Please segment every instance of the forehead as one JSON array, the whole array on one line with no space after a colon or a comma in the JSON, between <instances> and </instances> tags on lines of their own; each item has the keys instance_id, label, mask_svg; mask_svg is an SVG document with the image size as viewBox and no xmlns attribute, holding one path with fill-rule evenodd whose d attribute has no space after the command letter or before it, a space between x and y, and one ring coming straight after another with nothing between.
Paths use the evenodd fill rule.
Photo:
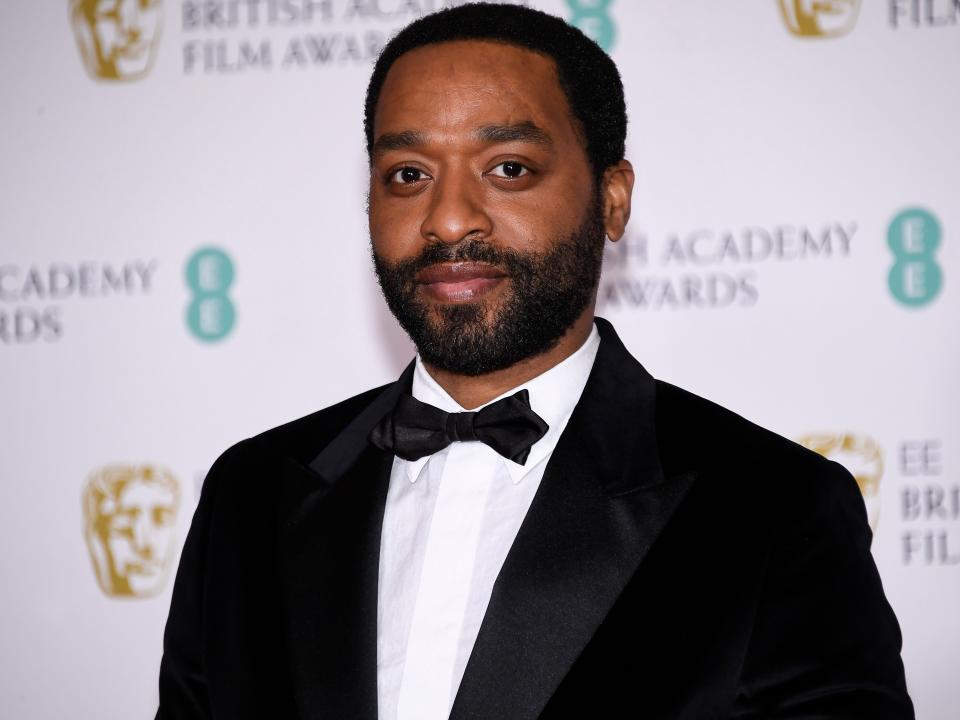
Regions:
<instances>
[{"instance_id":1,"label":"forehead","mask_svg":"<svg viewBox=\"0 0 960 720\"><path fill-rule=\"evenodd\" d=\"M422 131L453 134L486 124L505 124L531 121L558 139L577 140L575 124L566 96L560 85L553 60L544 55L508 43L469 40L444 42L421 47L404 54L393 64L388 72L378 100L374 123L374 136L389 132Z\"/></svg>"}]
</instances>

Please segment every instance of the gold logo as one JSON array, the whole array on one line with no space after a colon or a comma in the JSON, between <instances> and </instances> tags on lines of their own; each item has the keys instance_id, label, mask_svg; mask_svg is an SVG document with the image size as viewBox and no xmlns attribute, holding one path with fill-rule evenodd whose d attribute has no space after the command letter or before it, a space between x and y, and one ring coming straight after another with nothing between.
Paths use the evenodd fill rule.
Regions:
<instances>
[{"instance_id":1,"label":"gold logo","mask_svg":"<svg viewBox=\"0 0 960 720\"><path fill-rule=\"evenodd\" d=\"M880 507L880 483L884 469L882 449L874 439L867 436L848 433L812 433L797 439L798 443L829 459L837 461L854 475L864 499L870 526L875 530L879 521Z\"/></svg>"},{"instance_id":2,"label":"gold logo","mask_svg":"<svg viewBox=\"0 0 960 720\"><path fill-rule=\"evenodd\" d=\"M70 0L70 16L75 36L85 68L94 79L110 81L129 81L139 79L149 72L156 54L162 22L162 0Z\"/></svg>"},{"instance_id":3,"label":"gold logo","mask_svg":"<svg viewBox=\"0 0 960 720\"><path fill-rule=\"evenodd\" d=\"M99 586L108 597L147 597L155 595L162 590L173 558L176 520L180 502L180 492L176 478L166 470L152 466L109 465L95 471L87 478L82 497L84 534Z\"/></svg>"},{"instance_id":4,"label":"gold logo","mask_svg":"<svg viewBox=\"0 0 960 720\"><path fill-rule=\"evenodd\" d=\"M860 0L779 0L779 5L789 31L796 36L812 38L826 38L842 36L851 31L856 23L860 7Z\"/></svg>"}]
</instances>

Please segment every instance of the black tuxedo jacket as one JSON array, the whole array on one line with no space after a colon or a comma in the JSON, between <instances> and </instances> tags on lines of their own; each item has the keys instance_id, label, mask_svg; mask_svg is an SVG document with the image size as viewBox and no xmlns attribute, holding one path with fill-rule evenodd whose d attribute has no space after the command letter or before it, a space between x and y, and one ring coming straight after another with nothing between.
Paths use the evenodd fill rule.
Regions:
<instances>
[{"instance_id":1,"label":"black tuxedo jacket","mask_svg":"<svg viewBox=\"0 0 960 720\"><path fill-rule=\"evenodd\" d=\"M499 576L450 716L454 720L520 720L570 718L912 718L900 657L900 633L869 552L871 536L856 483L843 468L694 395L652 378L627 352L608 323L598 319L602 339L593 370ZM398 381L240 443L221 456L208 477L182 554L164 640L158 718L377 720L376 611L380 532L392 457L369 444L368 433L411 383L412 367Z\"/></svg>"}]
</instances>

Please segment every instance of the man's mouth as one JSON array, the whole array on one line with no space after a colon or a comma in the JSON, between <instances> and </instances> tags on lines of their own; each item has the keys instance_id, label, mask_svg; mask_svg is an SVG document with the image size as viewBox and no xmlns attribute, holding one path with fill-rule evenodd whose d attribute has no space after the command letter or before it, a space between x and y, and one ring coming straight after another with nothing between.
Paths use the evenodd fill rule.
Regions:
<instances>
[{"instance_id":1,"label":"man's mouth","mask_svg":"<svg viewBox=\"0 0 960 720\"><path fill-rule=\"evenodd\" d=\"M479 298L491 291L508 277L502 269L486 263L470 262L454 262L432 265L418 272L415 277L417 284L431 299L441 302L468 302Z\"/></svg>"}]
</instances>

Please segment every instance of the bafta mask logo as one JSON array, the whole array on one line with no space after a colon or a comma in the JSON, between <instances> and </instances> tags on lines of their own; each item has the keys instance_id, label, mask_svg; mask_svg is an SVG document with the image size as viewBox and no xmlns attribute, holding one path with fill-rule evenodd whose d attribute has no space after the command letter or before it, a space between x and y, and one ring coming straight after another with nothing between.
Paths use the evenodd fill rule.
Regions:
<instances>
[{"instance_id":1,"label":"bafta mask logo","mask_svg":"<svg viewBox=\"0 0 960 720\"><path fill-rule=\"evenodd\" d=\"M845 35L852 30L856 23L860 7L860 0L779 0L779 5L788 29L794 36L809 38L830 38Z\"/></svg>"},{"instance_id":2,"label":"bafta mask logo","mask_svg":"<svg viewBox=\"0 0 960 720\"><path fill-rule=\"evenodd\" d=\"M141 78L150 70L156 54L162 22L162 0L70 0L70 16L76 39L85 68L94 79L109 81L129 81Z\"/></svg>"},{"instance_id":3,"label":"bafta mask logo","mask_svg":"<svg viewBox=\"0 0 960 720\"><path fill-rule=\"evenodd\" d=\"M825 457L838 462L853 474L858 484L865 503L870 527L875 530L879 521L880 507L880 484L884 470L882 449L874 439L867 436L848 433L812 433L799 438L797 442Z\"/></svg>"},{"instance_id":4,"label":"bafta mask logo","mask_svg":"<svg viewBox=\"0 0 960 720\"><path fill-rule=\"evenodd\" d=\"M83 514L84 534L99 586L106 595L112 597L150 597L162 591L173 559L176 521L180 500L180 492L176 478L166 470L152 466L111 465L96 470L88 477L83 493Z\"/></svg>"}]
</instances>

